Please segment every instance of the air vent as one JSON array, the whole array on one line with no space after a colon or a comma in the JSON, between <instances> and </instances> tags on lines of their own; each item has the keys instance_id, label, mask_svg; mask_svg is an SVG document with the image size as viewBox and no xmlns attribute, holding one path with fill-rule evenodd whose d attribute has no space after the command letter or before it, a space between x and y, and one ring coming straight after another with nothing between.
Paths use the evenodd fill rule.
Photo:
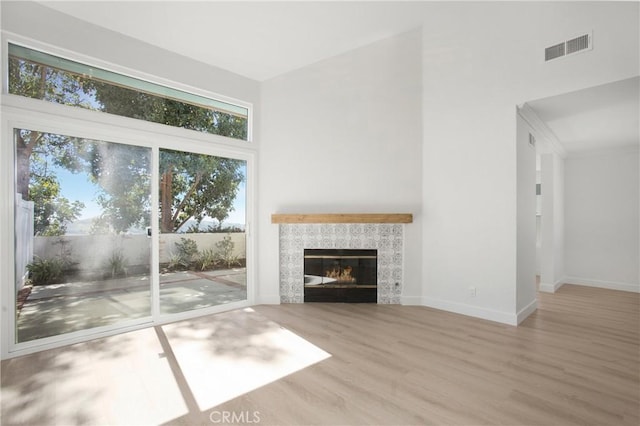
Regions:
<instances>
[{"instance_id":1,"label":"air vent","mask_svg":"<svg viewBox=\"0 0 640 426\"><path fill-rule=\"evenodd\" d=\"M591 32L583 35L576 37L546 48L545 51L545 61L547 61L561 57L568 56L588 50L592 50L592 37Z\"/></svg>"},{"instance_id":2,"label":"air vent","mask_svg":"<svg viewBox=\"0 0 640 426\"><path fill-rule=\"evenodd\" d=\"M573 53L577 53L579 51L584 50L589 48L590 44L590 38L588 34L566 41L566 54L569 55Z\"/></svg>"},{"instance_id":3,"label":"air vent","mask_svg":"<svg viewBox=\"0 0 640 426\"><path fill-rule=\"evenodd\" d=\"M549 47L545 49L545 61L547 61L560 57L565 56L565 42Z\"/></svg>"}]
</instances>

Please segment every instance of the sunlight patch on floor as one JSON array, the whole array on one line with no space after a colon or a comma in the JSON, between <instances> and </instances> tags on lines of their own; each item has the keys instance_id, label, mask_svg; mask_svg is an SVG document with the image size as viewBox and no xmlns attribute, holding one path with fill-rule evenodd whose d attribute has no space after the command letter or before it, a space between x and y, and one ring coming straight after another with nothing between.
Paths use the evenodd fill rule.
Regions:
<instances>
[{"instance_id":1,"label":"sunlight patch on floor","mask_svg":"<svg viewBox=\"0 0 640 426\"><path fill-rule=\"evenodd\" d=\"M213 407L327 358L330 354L248 308L140 330L2 361L2 377L1 424L159 424L169 423L205 412Z\"/></svg>"},{"instance_id":2,"label":"sunlight patch on floor","mask_svg":"<svg viewBox=\"0 0 640 426\"><path fill-rule=\"evenodd\" d=\"M184 415L188 410L173 376L169 363L162 355L162 348L153 329L146 329L2 361L2 424L62 425L81 424L160 424L169 419Z\"/></svg>"},{"instance_id":3,"label":"sunlight patch on floor","mask_svg":"<svg viewBox=\"0 0 640 426\"><path fill-rule=\"evenodd\" d=\"M182 372L201 411L211 408L328 358L330 354L275 323L267 320L250 308L239 311L228 312L222 315L197 319L163 327Z\"/></svg>"}]
</instances>

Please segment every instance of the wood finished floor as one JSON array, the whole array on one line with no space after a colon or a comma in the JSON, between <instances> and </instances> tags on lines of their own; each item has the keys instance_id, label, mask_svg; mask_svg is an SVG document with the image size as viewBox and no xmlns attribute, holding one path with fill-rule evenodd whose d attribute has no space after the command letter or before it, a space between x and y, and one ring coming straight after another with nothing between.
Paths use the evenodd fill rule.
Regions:
<instances>
[{"instance_id":1,"label":"wood finished floor","mask_svg":"<svg viewBox=\"0 0 640 426\"><path fill-rule=\"evenodd\" d=\"M166 420L164 424L201 425L222 423L224 413L232 413L246 423L282 425L442 425L640 425L640 294L569 285L565 285L555 294L539 293L539 309L517 328L422 307L361 304L311 304L265 305L253 307L259 316L287 329L332 355L326 359L221 404L204 409L189 401L189 382L184 376L176 375L189 411L183 415ZM25 368L35 372L38 355L3 361L2 389L9 389L26 376L12 373ZM57 356L79 356L78 345L56 350ZM105 417L92 417L86 411L76 423L99 424ZM170 348L166 353L172 368L179 370L180 358L174 359ZM233 325L243 325L242 314L234 313ZM170 329L162 347L176 341ZM68 368L56 380L75 375ZM12 419L3 411L3 424L11 424ZM146 424L137 418L131 424Z\"/></svg>"}]
</instances>

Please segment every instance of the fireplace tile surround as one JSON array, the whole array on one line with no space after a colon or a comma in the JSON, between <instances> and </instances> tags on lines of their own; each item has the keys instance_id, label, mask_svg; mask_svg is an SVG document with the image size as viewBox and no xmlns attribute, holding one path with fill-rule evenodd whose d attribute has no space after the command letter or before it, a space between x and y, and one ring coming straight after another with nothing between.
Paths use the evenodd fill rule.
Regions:
<instances>
[{"instance_id":1,"label":"fireplace tile surround","mask_svg":"<svg viewBox=\"0 0 640 426\"><path fill-rule=\"evenodd\" d=\"M304 249L374 249L378 250L377 293L377 304L399 304L402 291L403 263L404 225L397 223L279 223L280 289L280 303L304 303Z\"/></svg>"}]
</instances>

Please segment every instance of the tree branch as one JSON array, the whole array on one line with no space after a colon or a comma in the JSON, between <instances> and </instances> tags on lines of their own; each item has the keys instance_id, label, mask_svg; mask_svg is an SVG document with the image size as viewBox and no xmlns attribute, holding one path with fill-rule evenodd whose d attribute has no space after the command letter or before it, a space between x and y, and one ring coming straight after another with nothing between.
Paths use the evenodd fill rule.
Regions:
<instances>
[{"instance_id":1,"label":"tree branch","mask_svg":"<svg viewBox=\"0 0 640 426\"><path fill-rule=\"evenodd\" d=\"M177 207L172 217L172 223L176 221L182 209L188 200L192 195L195 191L200 182L202 177L202 173L198 172L195 177L194 183L192 184L187 193L183 199ZM176 227L175 230L179 229L182 224L186 223L187 218L180 226Z\"/></svg>"},{"instance_id":2,"label":"tree branch","mask_svg":"<svg viewBox=\"0 0 640 426\"><path fill-rule=\"evenodd\" d=\"M185 219L175 227L175 230L177 230L181 228L191 217L192 216L189 216Z\"/></svg>"}]
</instances>

